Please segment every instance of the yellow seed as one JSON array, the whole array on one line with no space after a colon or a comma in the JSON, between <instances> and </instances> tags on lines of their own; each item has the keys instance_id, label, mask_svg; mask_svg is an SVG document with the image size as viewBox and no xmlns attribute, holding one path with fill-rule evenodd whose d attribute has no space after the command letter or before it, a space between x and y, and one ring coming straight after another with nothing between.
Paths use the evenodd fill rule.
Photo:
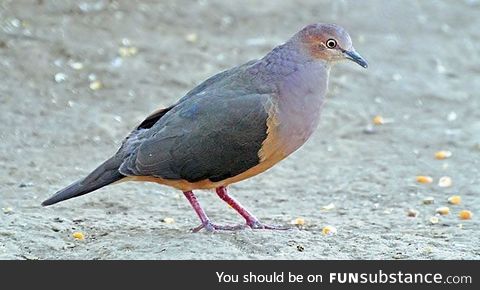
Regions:
<instances>
[{"instance_id":1,"label":"yellow seed","mask_svg":"<svg viewBox=\"0 0 480 290\"><path fill-rule=\"evenodd\" d=\"M102 82L101 82L97 80L96 80L92 82L91 82L89 86L91 90L98 90L102 88L103 86Z\"/></svg>"},{"instance_id":2,"label":"yellow seed","mask_svg":"<svg viewBox=\"0 0 480 290\"><path fill-rule=\"evenodd\" d=\"M378 115L374 117L373 120L373 124L378 125L383 125L385 122L384 118L382 116Z\"/></svg>"},{"instance_id":3,"label":"yellow seed","mask_svg":"<svg viewBox=\"0 0 480 290\"><path fill-rule=\"evenodd\" d=\"M444 150L440 150L442 151L437 151L435 154L435 158L439 160L447 159L448 158L452 156L452 153L450 151Z\"/></svg>"},{"instance_id":4,"label":"yellow seed","mask_svg":"<svg viewBox=\"0 0 480 290\"><path fill-rule=\"evenodd\" d=\"M304 218L299 217L291 221L291 224L299 226L301 226L305 225L305 221Z\"/></svg>"},{"instance_id":5,"label":"yellow seed","mask_svg":"<svg viewBox=\"0 0 480 290\"><path fill-rule=\"evenodd\" d=\"M118 49L118 52L121 57L130 57L136 55L138 52L138 48L131 46L123 46Z\"/></svg>"},{"instance_id":6,"label":"yellow seed","mask_svg":"<svg viewBox=\"0 0 480 290\"><path fill-rule=\"evenodd\" d=\"M439 179L438 185L441 187L448 187L452 186L452 182L453 183L451 178L447 176L444 176Z\"/></svg>"},{"instance_id":7,"label":"yellow seed","mask_svg":"<svg viewBox=\"0 0 480 290\"><path fill-rule=\"evenodd\" d=\"M430 183L434 182L433 181L432 177L428 176L417 176L416 179L417 182L420 183L426 184Z\"/></svg>"},{"instance_id":8,"label":"yellow seed","mask_svg":"<svg viewBox=\"0 0 480 290\"><path fill-rule=\"evenodd\" d=\"M162 220L162 221L167 224L171 224L175 222L175 220L173 218L167 217Z\"/></svg>"},{"instance_id":9,"label":"yellow seed","mask_svg":"<svg viewBox=\"0 0 480 290\"><path fill-rule=\"evenodd\" d=\"M439 222L439 218L435 216L432 216L430 219L430 223L435 224L437 224Z\"/></svg>"},{"instance_id":10,"label":"yellow seed","mask_svg":"<svg viewBox=\"0 0 480 290\"><path fill-rule=\"evenodd\" d=\"M333 209L335 208L335 204L333 203L331 203L327 205L322 207L322 210L328 211Z\"/></svg>"},{"instance_id":11,"label":"yellow seed","mask_svg":"<svg viewBox=\"0 0 480 290\"><path fill-rule=\"evenodd\" d=\"M448 203L455 205L457 205L461 203L461 196L458 195L454 195L448 198Z\"/></svg>"},{"instance_id":12,"label":"yellow seed","mask_svg":"<svg viewBox=\"0 0 480 290\"><path fill-rule=\"evenodd\" d=\"M459 212L459 218L463 220L467 220L472 218L473 214L471 211L467 210L463 210Z\"/></svg>"},{"instance_id":13,"label":"yellow seed","mask_svg":"<svg viewBox=\"0 0 480 290\"><path fill-rule=\"evenodd\" d=\"M433 252L433 248L429 246L428 246L423 249L424 253L429 254L431 254Z\"/></svg>"},{"instance_id":14,"label":"yellow seed","mask_svg":"<svg viewBox=\"0 0 480 290\"><path fill-rule=\"evenodd\" d=\"M197 34L193 33L190 33L186 35L185 38L186 41L191 43L195 43L198 39L198 38Z\"/></svg>"},{"instance_id":15,"label":"yellow seed","mask_svg":"<svg viewBox=\"0 0 480 290\"><path fill-rule=\"evenodd\" d=\"M75 232L71 235L77 240L84 240L85 238L84 234L81 232Z\"/></svg>"},{"instance_id":16,"label":"yellow seed","mask_svg":"<svg viewBox=\"0 0 480 290\"><path fill-rule=\"evenodd\" d=\"M335 227L331 226L326 226L322 229L322 233L325 235L335 235L337 233L337 229Z\"/></svg>"},{"instance_id":17,"label":"yellow seed","mask_svg":"<svg viewBox=\"0 0 480 290\"><path fill-rule=\"evenodd\" d=\"M440 207L436 209L436 213L440 214L441 215L448 215L450 211L451 210L447 207Z\"/></svg>"}]
</instances>

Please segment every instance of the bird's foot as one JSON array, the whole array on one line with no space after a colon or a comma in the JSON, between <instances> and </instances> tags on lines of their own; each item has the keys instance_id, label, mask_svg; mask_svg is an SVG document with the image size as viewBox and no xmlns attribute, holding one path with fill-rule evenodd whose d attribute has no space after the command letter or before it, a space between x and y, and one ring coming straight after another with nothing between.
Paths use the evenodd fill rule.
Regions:
<instances>
[{"instance_id":1,"label":"bird's foot","mask_svg":"<svg viewBox=\"0 0 480 290\"><path fill-rule=\"evenodd\" d=\"M209 221L204 223L199 226L192 229L192 232L198 232L204 228L207 232L226 231L233 231L242 230L246 228L254 229L255 230L259 229L272 230L288 230L290 227L275 225L267 225L262 223L257 220L246 221L246 224L232 225L218 225L213 223Z\"/></svg>"},{"instance_id":2,"label":"bird's foot","mask_svg":"<svg viewBox=\"0 0 480 290\"><path fill-rule=\"evenodd\" d=\"M289 228L289 227L277 225L267 225L260 222L259 220L254 219L252 220L247 220L246 225L252 229L257 229L276 230L288 230Z\"/></svg>"},{"instance_id":3,"label":"bird's foot","mask_svg":"<svg viewBox=\"0 0 480 290\"><path fill-rule=\"evenodd\" d=\"M245 225L218 225L208 221L195 228L192 229L192 232L198 232L203 229L204 229L209 232L222 231L233 231L240 230L245 228Z\"/></svg>"}]
</instances>

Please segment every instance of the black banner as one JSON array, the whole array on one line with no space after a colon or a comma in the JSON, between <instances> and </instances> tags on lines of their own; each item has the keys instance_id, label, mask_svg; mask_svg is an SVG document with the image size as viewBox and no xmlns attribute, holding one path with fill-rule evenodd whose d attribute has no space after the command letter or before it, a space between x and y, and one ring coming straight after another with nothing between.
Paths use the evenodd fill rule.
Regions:
<instances>
[{"instance_id":1,"label":"black banner","mask_svg":"<svg viewBox=\"0 0 480 290\"><path fill-rule=\"evenodd\" d=\"M479 289L478 279L480 270L480 261L90 261L2 261L0 265L0 273L2 289L22 289L22 287L30 287L51 289L56 286L60 288L79 288L88 289L92 286L110 289L118 288L141 289L183 289L183 287L203 287L200 289L345 289L372 288L385 289L385 287L401 289L409 288L414 289L437 288L452 289Z\"/></svg>"}]
</instances>

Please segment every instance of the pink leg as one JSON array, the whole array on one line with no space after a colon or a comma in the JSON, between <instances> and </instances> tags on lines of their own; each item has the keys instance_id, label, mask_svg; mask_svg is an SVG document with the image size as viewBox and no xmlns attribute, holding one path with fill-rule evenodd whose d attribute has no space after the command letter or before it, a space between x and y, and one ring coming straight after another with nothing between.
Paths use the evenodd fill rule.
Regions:
<instances>
[{"instance_id":1,"label":"pink leg","mask_svg":"<svg viewBox=\"0 0 480 290\"><path fill-rule=\"evenodd\" d=\"M187 191L183 193L187 199L188 200L200 219L202 224L196 228L192 229L193 232L197 232L204 228L208 231L213 232L211 231L220 230L235 230L243 228L243 226L221 226L213 224L208 217L198 201L196 197L192 191Z\"/></svg>"},{"instance_id":2,"label":"pink leg","mask_svg":"<svg viewBox=\"0 0 480 290\"><path fill-rule=\"evenodd\" d=\"M241 204L228 194L227 188L223 186L216 188L216 192L219 197L228 204L240 214L245 219L248 226L253 229L286 229L286 228L271 226L262 224L257 218L241 205Z\"/></svg>"}]
</instances>

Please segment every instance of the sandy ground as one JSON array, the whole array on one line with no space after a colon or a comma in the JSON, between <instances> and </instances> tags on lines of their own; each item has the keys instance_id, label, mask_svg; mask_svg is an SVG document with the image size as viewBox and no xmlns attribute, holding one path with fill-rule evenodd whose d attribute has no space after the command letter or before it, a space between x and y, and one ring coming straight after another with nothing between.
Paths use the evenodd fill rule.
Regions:
<instances>
[{"instance_id":1,"label":"sandy ground","mask_svg":"<svg viewBox=\"0 0 480 290\"><path fill-rule=\"evenodd\" d=\"M0 1L0 248L0 258L5 259L480 259L480 187L479 183L480 139L480 85L479 81L480 1L392 1L125 1L16 1ZM116 185L49 208L41 208L40 202L62 187L83 176L116 151L124 136L152 110L172 103L195 85L216 72L261 56L305 25L314 22L335 22L349 29L358 52L369 60L370 67L367 71L351 63L340 64L333 69L329 95L318 131L308 143L289 158L266 173L231 187L231 193L266 223L288 224L297 217L303 217L307 223L303 228L284 231L244 231L192 234L189 229L198 225L197 217L179 191L157 185L136 183ZM219 223L240 223L241 219L211 192L205 191L197 194L213 220ZM450 205L451 215L439 217L437 225L429 222L437 207L448 206L447 199L452 194L462 195L462 205ZM442 161L433 159L434 152L442 149L451 150L453 157ZM371 130L369 125L374 115L382 115L388 122ZM428 185L415 183L415 175L431 175L435 181ZM461 208L474 212L473 220L462 221L457 216ZM436 185L440 176L451 176L452 187L443 188ZM327 225L337 227L338 235L324 236L321 229ZM71 238L74 231L82 231L87 236L83 242ZM89 88L95 78L104 85L95 91ZM430 196L436 200L434 204L424 205L421 200ZM418 210L418 217L407 217L407 209ZM332 203L335 207L329 210L322 208ZM164 223L165 218L172 218L174 223ZM123 46L135 48L118 51Z\"/></svg>"}]
</instances>

